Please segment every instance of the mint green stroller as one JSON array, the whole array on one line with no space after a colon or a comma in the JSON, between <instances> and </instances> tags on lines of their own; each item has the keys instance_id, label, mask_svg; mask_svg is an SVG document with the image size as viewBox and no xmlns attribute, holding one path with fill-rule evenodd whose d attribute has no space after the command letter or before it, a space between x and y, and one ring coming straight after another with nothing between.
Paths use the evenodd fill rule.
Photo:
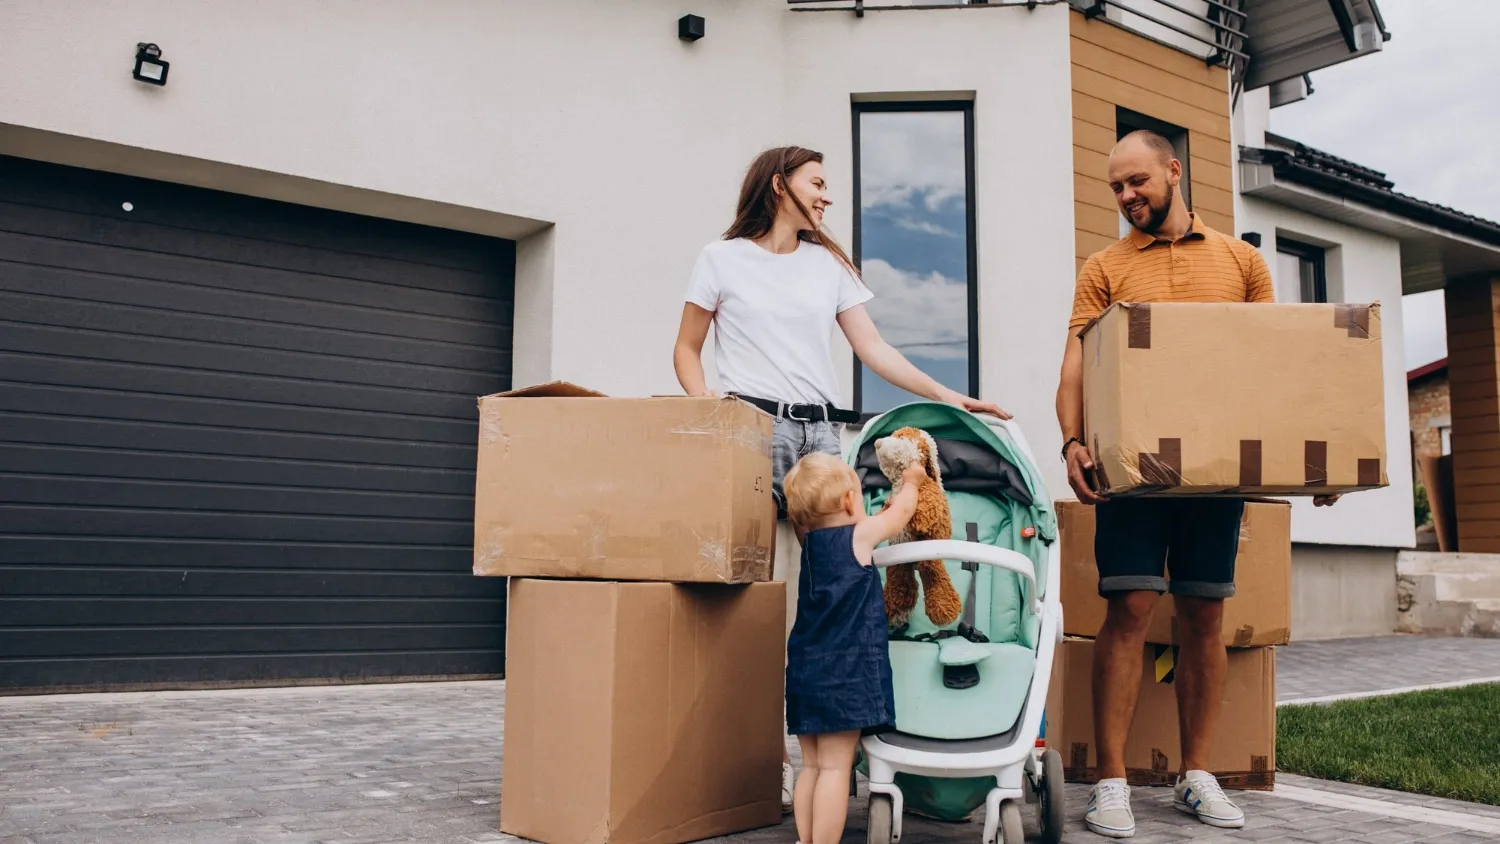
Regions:
<instances>
[{"instance_id":1,"label":"mint green stroller","mask_svg":"<svg viewBox=\"0 0 1500 844\"><path fill-rule=\"evenodd\" d=\"M959 621L940 630L925 617L920 599L905 626L891 631L890 649L896 705L896 731L862 739L859 768L869 779L868 844L895 844L900 841L903 811L944 819L959 820L986 806L983 844L1020 844L1024 839L1021 804L1037 804L1044 842L1060 842L1064 822L1062 759L1055 749L1037 749L1055 652L1062 638L1056 514L1019 426L943 404L920 402L901 406L868 422L843 457L860 474L867 511L878 512L890 494L890 484L878 468L874 443L902 427L920 428L935 438L943 481L953 519L953 540L908 543L876 549L876 567L942 558L965 605Z\"/></svg>"}]
</instances>

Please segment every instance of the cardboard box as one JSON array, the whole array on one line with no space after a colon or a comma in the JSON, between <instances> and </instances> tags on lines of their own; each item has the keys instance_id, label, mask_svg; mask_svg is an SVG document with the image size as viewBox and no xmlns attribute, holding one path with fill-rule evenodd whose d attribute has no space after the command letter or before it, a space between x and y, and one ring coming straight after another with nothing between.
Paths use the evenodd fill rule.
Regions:
<instances>
[{"instance_id":1,"label":"cardboard box","mask_svg":"<svg viewBox=\"0 0 1500 844\"><path fill-rule=\"evenodd\" d=\"M771 496L771 415L734 398L610 398L565 382L480 398L474 537L475 575L684 582L745 583L770 580L776 514Z\"/></svg>"},{"instance_id":2,"label":"cardboard box","mask_svg":"<svg viewBox=\"0 0 1500 844\"><path fill-rule=\"evenodd\" d=\"M784 583L740 586L515 579L510 582L500 831L547 844L674 844L779 824L784 692Z\"/></svg>"},{"instance_id":3,"label":"cardboard box","mask_svg":"<svg viewBox=\"0 0 1500 844\"><path fill-rule=\"evenodd\" d=\"M1284 501L1248 500L1241 523L1236 570L1236 595L1224 602L1223 641L1230 647L1276 646L1290 642L1291 610L1291 573L1290 504ZM1065 634L1090 638L1097 635L1105 619L1107 603L1098 593L1098 574L1094 551L1095 508L1070 499L1055 502L1059 526L1061 571L1061 593ZM1173 598L1164 594L1158 600L1146 641L1158 644L1173 644L1177 641Z\"/></svg>"},{"instance_id":4,"label":"cardboard box","mask_svg":"<svg viewBox=\"0 0 1500 844\"><path fill-rule=\"evenodd\" d=\"M1230 649L1226 687L1218 726L1207 765L1225 789L1268 790L1274 788L1276 727L1275 686L1275 652L1273 648ZM1173 784L1181 763L1177 704L1173 687L1175 647L1147 644L1140 698L1125 749L1128 782L1138 786L1168 786ZM1092 665L1094 641L1069 637L1060 648L1048 697L1046 743L1062 755L1067 782L1098 782L1092 703Z\"/></svg>"},{"instance_id":5,"label":"cardboard box","mask_svg":"<svg viewBox=\"0 0 1500 844\"><path fill-rule=\"evenodd\" d=\"M1387 486L1380 305L1152 303L1116 303L1083 330L1085 431L1096 460L1097 483L1112 495L1189 494L1321 495Z\"/></svg>"}]
</instances>

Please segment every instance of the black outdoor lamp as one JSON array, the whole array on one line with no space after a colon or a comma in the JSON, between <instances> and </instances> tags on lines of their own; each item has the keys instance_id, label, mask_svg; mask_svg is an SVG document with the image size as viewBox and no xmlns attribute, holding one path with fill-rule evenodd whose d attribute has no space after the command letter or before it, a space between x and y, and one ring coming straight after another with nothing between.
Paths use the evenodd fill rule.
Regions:
<instances>
[{"instance_id":1,"label":"black outdoor lamp","mask_svg":"<svg viewBox=\"0 0 1500 844\"><path fill-rule=\"evenodd\" d=\"M133 76L136 80L160 86L165 86L169 69L169 63L160 59L161 49L154 43L138 43L133 72Z\"/></svg>"},{"instance_id":2,"label":"black outdoor lamp","mask_svg":"<svg viewBox=\"0 0 1500 844\"><path fill-rule=\"evenodd\" d=\"M699 15L687 14L680 18L678 22L678 34L680 39L691 42L702 38L705 34L705 19Z\"/></svg>"}]
</instances>

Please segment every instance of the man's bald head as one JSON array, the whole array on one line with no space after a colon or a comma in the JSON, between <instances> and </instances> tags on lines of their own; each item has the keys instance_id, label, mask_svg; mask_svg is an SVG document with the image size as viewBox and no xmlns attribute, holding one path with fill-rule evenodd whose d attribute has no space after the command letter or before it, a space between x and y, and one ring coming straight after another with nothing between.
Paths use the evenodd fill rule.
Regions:
<instances>
[{"instance_id":1,"label":"man's bald head","mask_svg":"<svg viewBox=\"0 0 1500 844\"><path fill-rule=\"evenodd\" d=\"M1171 142L1159 133L1145 129L1141 129L1130 132L1118 141L1111 154L1122 153L1127 151L1148 150L1157 156L1161 164L1165 165L1175 157L1175 150Z\"/></svg>"},{"instance_id":2,"label":"man's bald head","mask_svg":"<svg viewBox=\"0 0 1500 844\"><path fill-rule=\"evenodd\" d=\"M1122 213L1134 227L1149 234L1155 234L1172 212L1174 205L1182 203L1175 193L1183 171L1171 143L1160 134L1149 130L1136 130L1121 138L1109 155L1107 179Z\"/></svg>"}]
</instances>

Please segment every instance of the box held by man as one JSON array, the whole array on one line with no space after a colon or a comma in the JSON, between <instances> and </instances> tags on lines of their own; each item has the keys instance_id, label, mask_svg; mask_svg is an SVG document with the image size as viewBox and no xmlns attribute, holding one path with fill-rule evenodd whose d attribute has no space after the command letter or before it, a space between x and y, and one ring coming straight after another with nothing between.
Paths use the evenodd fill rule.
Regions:
<instances>
[{"instance_id":1,"label":"box held by man","mask_svg":"<svg viewBox=\"0 0 1500 844\"><path fill-rule=\"evenodd\" d=\"M733 398L611 398L563 381L480 398L473 566L475 575L682 582L745 583L770 580L775 524L771 487L772 417L757 408Z\"/></svg>"},{"instance_id":2,"label":"box held by man","mask_svg":"<svg viewBox=\"0 0 1500 844\"><path fill-rule=\"evenodd\" d=\"M1085 441L1094 454L1096 488L1112 496L1206 494L1235 495L1328 495L1387 486L1385 418L1380 309L1379 304L1116 303L1082 330Z\"/></svg>"},{"instance_id":3,"label":"box held by man","mask_svg":"<svg viewBox=\"0 0 1500 844\"><path fill-rule=\"evenodd\" d=\"M500 831L547 844L677 844L781 823L780 778L783 743L785 596L782 582L728 585L514 579L510 580Z\"/></svg>"}]
</instances>

